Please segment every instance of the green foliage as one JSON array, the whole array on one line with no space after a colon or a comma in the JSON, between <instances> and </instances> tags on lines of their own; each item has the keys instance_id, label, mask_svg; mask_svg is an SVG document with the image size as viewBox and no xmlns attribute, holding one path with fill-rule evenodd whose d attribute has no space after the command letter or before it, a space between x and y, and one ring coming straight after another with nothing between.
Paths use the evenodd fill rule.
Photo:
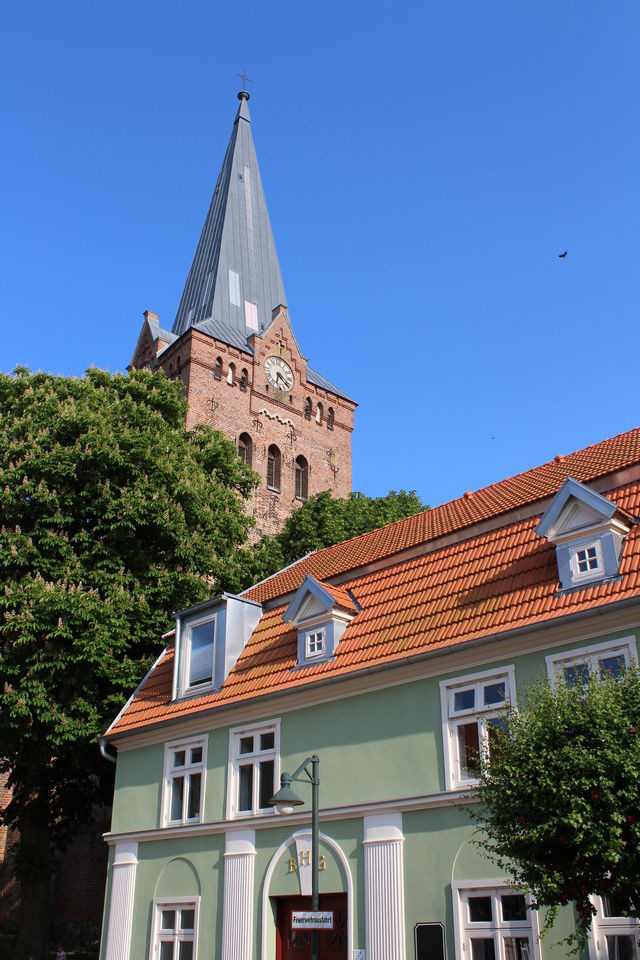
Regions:
<instances>
[{"instance_id":1,"label":"green foliage","mask_svg":"<svg viewBox=\"0 0 640 960\"><path fill-rule=\"evenodd\" d=\"M226 585L227 589L238 591L259 581L309 553L354 537L387 524L416 514L428 508L414 491L390 491L385 497L372 498L354 491L346 499L335 499L328 490L312 496L287 519L281 532L274 537L263 537L256 545L236 554Z\"/></svg>"},{"instance_id":2,"label":"green foliage","mask_svg":"<svg viewBox=\"0 0 640 960\"><path fill-rule=\"evenodd\" d=\"M91 369L82 380L18 370L14 376L0 375L0 728L0 770L10 771L15 796L2 817L28 835L29 820L45 809L52 841L63 844L99 796L101 773L107 765L99 759L96 741L160 651L171 612L207 597L233 566L237 546L245 541L249 523L241 506L258 478L237 458L233 444L207 427L188 433L184 427L186 407L180 384L142 370L124 376ZM27 873L31 852L17 850Z\"/></svg>"},{"instance_id":3,"label":"green foliage","mask_svg":"<svg viewBox=\"0 0 640 960\"><path fill-rule=\"evenodd\" d=\"M577 915L577 944L584 945L594 912L589 896L601 894L627 906L629 914L640 917L640 845L640 674L634 666L618 679L592 677L587 684L570 687L563 683L553 686L545 681L532 686L520 711L508 710L508 732L498 733L497 749L492 751L491 763L482 765L479 795L482 805L479 815L488 839L480 842L490 857L518 882L530 890L538 906L549 908L548 929L561 905L573 902Z\"/></svg>"}]
</instances>

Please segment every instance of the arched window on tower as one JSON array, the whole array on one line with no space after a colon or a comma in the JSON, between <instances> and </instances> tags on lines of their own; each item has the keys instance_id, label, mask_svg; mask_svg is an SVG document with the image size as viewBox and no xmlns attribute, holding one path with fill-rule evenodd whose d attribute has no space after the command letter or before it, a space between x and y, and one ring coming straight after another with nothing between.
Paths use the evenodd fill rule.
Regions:
<instances>
[{"instance_id":1,"label":"arched window on tower","mask_svg":"<svg viewBox=\"0 0 640 960\"><path fill-rule=\"evenodd\" d=\"M217 357L214 368L214 379L220 381L222 374L222 357Z\"/></svg>"},{"instance_id":2,"label":"arched window on tower","mask_svg":"<svg viewBox=\"0 0 640 960\"><path fill-rule=\"evenodd\" d=\"M277 446L273 445L268 447L267 470L267 487L272 490L280 493L281 475L281 454Z\"/></svg>"},{"instance_id":3,"label":"arched window on tower","mask_svg":"<svg viewBox=\"0 0 640 960\"><path fill-rule=\"evenodd\" d=\"M239 389L244 392L246 392L248 383L248 373L246 368L243 368L241 372L239 383Z\"/></svg>"},{"instance_id":4,"label":"arched window on tower","mask_svg":"<svg viewBox=\"0 0 640 960\"><path fill-rule=\"evenodd\" d=\"M252 467L252 444L251 437L246 433L241 433L238 442L238 454L240 458L248 467Z\"/></svg>"},{"instance_id":5,"label":"arched window on tower","mask_svg":"<svg viewBox=\"0 0 640 960\"><path fill-rule=\"evenodd\" d=\"M334 409L331 407L329 407L327 417L327 429L333 430L334 426Z\"/></svg>"},{"instance_id":6,"label":"arched window on tower","mask_svg":"<svg viewBox=\"0 0 640 960\"><path fill-rule=\"evenodd\" d=\"M310 397L307 397L305 403L304 411L304 415L305 419L310 420L312 412L312 401Z\"/></svg>"},{"instance_id":7,"label":"arched window on tower","mask_svg":"<svg viewBox=\"0 0 640 960\"><path fill-rule=\"evenodd\" d=\"M234 362L229 364L227 379L227 383L232 386L235 384L235 366Z\"/></svg>"},{"instance_id":8,"label":"arched window on tower","mask_svg":"<svg viewBox=\"0 0 640 960\"><path fill-rule=\"evenodd\" d=\"M308 497L308 480L309 470L308 463L304 456L301 455L296 458L295 469L295 493L296 499L305 501Z\"/></svg>"},{"instance_id":9,"label":"arched window on tower","mask_svg":"<svg viewBox=\"0 0 640 960\"><path fill-rule=\"evenodd\" d=\"M323 407L321 403L318 403L316 413L316 423L320 424L322 423L323 415Z\"/></svg>"}]
</instances>

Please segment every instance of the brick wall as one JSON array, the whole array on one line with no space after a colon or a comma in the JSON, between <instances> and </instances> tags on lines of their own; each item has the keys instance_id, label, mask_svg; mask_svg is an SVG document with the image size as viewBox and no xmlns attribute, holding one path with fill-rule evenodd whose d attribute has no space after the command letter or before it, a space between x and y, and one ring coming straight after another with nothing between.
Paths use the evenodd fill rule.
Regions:
<instances>
[{"instance_id":1,"label":"brick wall","mask_svg":"<svg viewBox=\"0 0 640 960\"><path fill-rule=\"evenodd\" d=\"M351 490L351 436L355 404L310 383L306 380L306 359L301 356L285 308L279 308L272 324L263 336L252 337L253 355L243 352L192 328L162 353L157 364L171 377L180 377L184 383L189 406L187 428L203 422L221 431L238 446L241 433L250 437L251 465L260 475L261 481L247 508L256 519L256 536L275 533L302 501L296 498L296 458L303 456L308 464L308 496L329 489L338 497L347 497ZM277 393L267 381L264 364L269 356L282 356L294 373L294 385L285 395ZM281 461L280 491L267 487L268 451L273 444L279 450ZM137 367L148 361L149 343L141 340L132 364ZM220 380L215 377L216 363L219 357L222 363ZM243 391L240 386L243 369L247 378L247 388ZM231 363L235 369L232 384L228 376ZM330 408L333 412L333 426L328 425ZM310 413L305 417L305 409L310 400Z\"/></svg>"}]
</instances>

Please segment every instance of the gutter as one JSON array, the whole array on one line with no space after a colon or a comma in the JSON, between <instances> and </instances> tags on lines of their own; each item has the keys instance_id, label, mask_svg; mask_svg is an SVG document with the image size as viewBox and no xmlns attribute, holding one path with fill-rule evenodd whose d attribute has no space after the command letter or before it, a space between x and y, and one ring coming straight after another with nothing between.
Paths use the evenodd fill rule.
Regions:
<instances>
[{"instance_id":1,"label":"gutter","mask_svg":"<svg viewBox=\"0 0 640 960\"><path fill-rule=\"evenodd\" d=\"M391 669L422 662L450 654L454 650L475 648L498 641L511 639L536 633L554 626L585 620L595 615L600 616L622 609L640 604L640 594L617 602L600 606L527 625L507 631L480 637L475 639L411 655L400 660L364 667L356 671L336 676L329 676L295 688L296 692L302 690L317 689L337 683L372 675ZM186 715L189 719L236 710L246 705L267 702L292 693L289 687L236 701L214 705L207 709ZM109 740L112 743L131 735L137 735L181 723L185 720L185 713L175 717L114 734Z\"/></svg>"},{"instance_id":2,"label":"gutter","mask_svg":"<svg viewBox=\"0 0 640 960\"><path fill-rule=\"evenodd\" d=\"M98 742L101 755L107 760L115 765L117 762L117 755L109 753L107 746L107 742L104 737L100 737Z\"/></svg>"}]
</instances>

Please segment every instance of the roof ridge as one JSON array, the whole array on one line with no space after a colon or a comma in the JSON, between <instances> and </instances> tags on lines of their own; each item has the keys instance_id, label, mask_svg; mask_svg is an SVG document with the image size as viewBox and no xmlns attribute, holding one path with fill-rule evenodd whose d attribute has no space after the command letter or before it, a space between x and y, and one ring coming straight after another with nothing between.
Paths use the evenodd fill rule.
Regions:
<instances>
[{"instance_id":1,"label":"roof ridge","mask_svg":"<svg viewBox=\"0 0 640 960\"><path fill-rule=\"evenodd\" d=\"M625 466L640 462L640 427L635 427L576 450L569 454L560 456L451 500L313 552L288 565L287 572L304 563L304 571L320 579L326 579L357 568L375 560L430 541L436 540L450 532L470 528L479 523L547 498L557 491L574 469L583 476L580 482L587 483L615 472ZM317 560L321 562L335 553L343 553L356 544L382 539L389 540L389 532L392 528L399 534L376 556L353 563L341 564L340 569L326 570L309 563ZM633 436L638 442L638 449L631 458L587 470L586 477L579 463L571 462L573 458L593 456L595 452ZM399 543L403 528L420 522L420 518L435 517L444 519L443 529L429 530L428 521L424 520L424 527L410 543ZM532 489L529 496L523 492L512 503L507 502L510 487L519 487L527 478L533 480L537 474L540 478L539 489ZM281 576L284 571L279 571L249 589L247 593ZM553 483L543 475L554 468L561 471ZM478 504L478 510L465 510L466 516L460 515L458 508L463 505L472 506ZM289 591L283 587L282 591L272 594L272 600ZM504 503L496 502L496 496L504 497ZM452 518L447 514L459 514Z\"/></svg>"}]
</instances>

